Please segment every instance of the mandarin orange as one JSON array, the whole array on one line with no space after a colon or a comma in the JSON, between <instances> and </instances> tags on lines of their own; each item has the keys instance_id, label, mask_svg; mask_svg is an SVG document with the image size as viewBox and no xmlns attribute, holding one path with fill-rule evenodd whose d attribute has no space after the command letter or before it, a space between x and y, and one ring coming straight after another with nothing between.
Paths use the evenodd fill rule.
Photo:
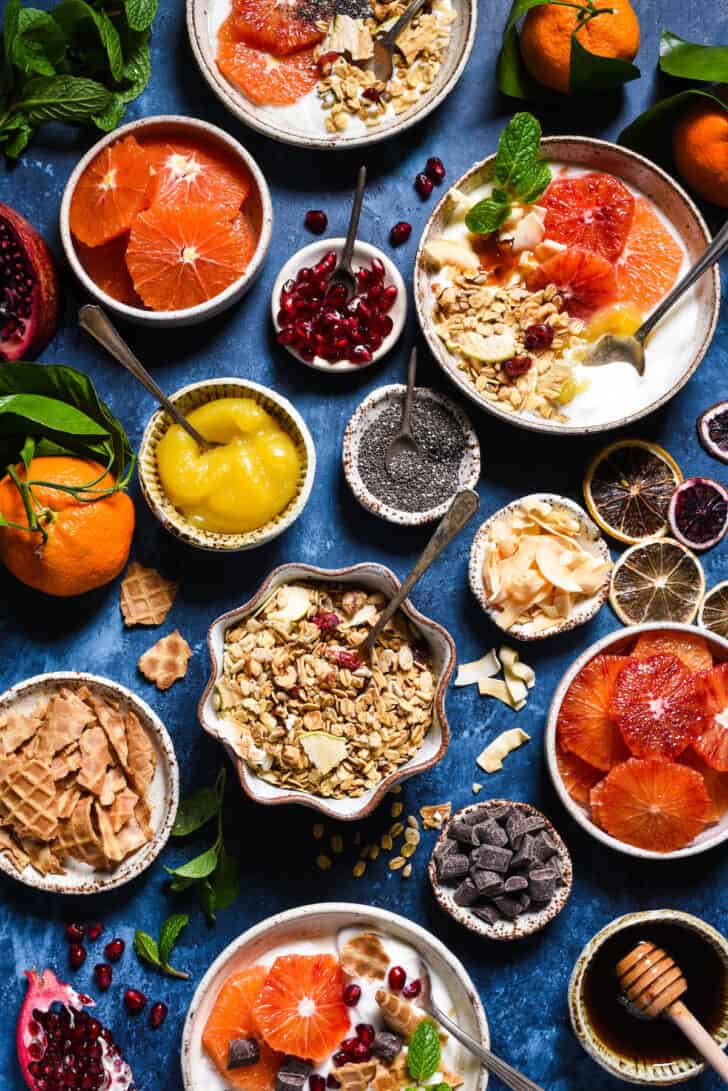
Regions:
<instances>
[{"instance_id":1,"label":"mandarin orange","mask_svg":"<svg viewBox=\"0 0 728 1091\"><path fill-rule=\"evenodd\" d=\"M673 133L672 148L675 165L680 175L690 188L702 198L721 207L728 208L728 89L723 88L719 95L727 101L726 109L708 99L699 100L682 115L675 126Z\"/></svg>"}]
</instances>

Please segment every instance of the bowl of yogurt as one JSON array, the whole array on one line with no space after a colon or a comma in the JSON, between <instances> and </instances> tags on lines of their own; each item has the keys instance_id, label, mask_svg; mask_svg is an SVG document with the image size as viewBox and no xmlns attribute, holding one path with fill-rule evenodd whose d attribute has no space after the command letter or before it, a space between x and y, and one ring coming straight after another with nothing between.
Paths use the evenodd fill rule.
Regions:
<instances>
[{"instance_id":1,"label":"bowl of yogurt","mask_svg":"<svg viewBox=\"0 0 728 1091\"><path fill-rule=\"evenodd\" d=\"M699 366L714 335L720 300L719 273L715 266L677 302L655 329L646 346L646 370L642 377L625 361L590 369L580 363L591 344L602 332L633 333L711 241L706 224L692 200L665 172L637 153L608 142L584 137L544 137L540 155L551 170L551 183L534 205L513 205L509 218L490 236L472 234L466 222L470 210L493 193L495 155L476 164L454 184L435 209L423 233L416 258L415 301L421 327L440 366L465 395L491 413L524 428L545 433L580 435L621 427L646 416L674 397ZM598 240L594 228L605 217L608 227Z\"/></svg>"},{"instance_id":2,"label":"bowl of yogurt","mask_svg":"<svg viewBox=\"0 0 728 1091\"><path fill-rule=\"evenodd\" d=\"M219 955L198 986L187 1015L182 1039L182 1071L185 1091L225 1091L232 1087L294 1086L306 1091L320 1087L373 1087L389 1091L418 1082L408 1068L409 1044L432 1028L421 1005L427 987L422 964L428 969L432 1000L467 1033L488 1047L489 1029L483 1005L465 968L439 940L415 923L383 909L335 901L310 905L277 914L244 932ZM464 1091L485 1091L488 1073L452 1038L442 1032L436 1068L420 1081L427 1086L445 1082ZM226 1014L232 996L238 997L232 1026Z\"/></svg>"}]
</instances>

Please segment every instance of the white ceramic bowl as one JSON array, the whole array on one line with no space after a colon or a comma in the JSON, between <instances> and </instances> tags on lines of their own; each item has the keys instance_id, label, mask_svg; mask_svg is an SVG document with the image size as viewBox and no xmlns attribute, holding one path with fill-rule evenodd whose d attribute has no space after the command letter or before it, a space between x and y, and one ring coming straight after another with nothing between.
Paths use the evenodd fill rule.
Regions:
<instances>
[{"instance_id":1,"label":"white ceramic bowl","mask_svg":"<svg viewBox=\"0 0 728 1091\"><path fill-rule=\"evenodd\" d=\"M31 677L13 686L0 696L0 715L20 701L35 701L52 694L64 686L73 688L84 685L104 698L116 701L136 713L154 748L157 758L156 772L149 789L148 798L151 810L151 825L154 831L153 839L124 860L113 872L101 871L81 862L69 861L65 874L41 876L30 864L20 874L6 855L0 855L0 871L28 886L55 894L84 895L96 894L123 886L136 878L153 863L168 841L175 820L179 799L179 770L172 741L163 723L147 703L120 683L88 673L72 671L59 671Z\"/></svg>"},{"instance_id":2,"label":"white ceramic bowl","mask_svg":"<svg viewBox=\"0 0 728 1091\"><path fill-rule=\"evenodd\" d=\"M443 102L459 80L474 44L477 19L477 0L451 0L458 19L453 23L450 41L444 60L430 90L404 112L392 117L384 124L372 129L352 124L344 132L327 133L323 126L323 113L314 99L305 104L297 103L292 107L260 106L253 103L221 73L216 62L218 30L231 9L230 0L187 0L187 26L194 56L202 74L216 96L229 111L250 127L278 141L311 149L348 149L377 143L400 134L422 119Z\"/></svg>"},{"instance_id":3,"label":"white ceramic bowl","mask_svg":"<svg viewBox=\"0 0 728 1091\"><path fill-rule=\"evenodd\" d=\"M609 560L609 551L599 529L580 506L568 498L549 493L534 493L514 501L495 512L479 528L472 542L469 565L469 582L472 591L484 611L497 626L497 610L488 602L485 592L482 575L487 543L492 526L526 501L542 500L551 502L554 506L564 508L579 519L584 530L578 542L597 555ZM508 629L500 628L512 638L528 641L542 639L568 631L588 622L597 614L607 599L609 591L609 572L599 591L580 602L568 617L543 630L535 631L530 624L517 624Z\"/></svg>"},{"instance_id":4,"label":"white ceramic bowl","mask_svg":"<svg viewBox=\"0 0 728 1091\"><path fill-rule=\"evenodd\" d=\"M269 188L260 168L249 152L236 140L223 130L202 120L178 115L160 115L133 121L114 130L95 143L79 161L70 176L63 192L60 213L60 235L66 258L83 287L101 304L119 317L139 325L157 328L173 328L197 324L226 310L241 298L251 287L260 272L271 241L273 214ZM103 149L130 135L175 134L201 140L215 145L241 163L251 174L256 187L246 200L245 207L259 233L258 245L245 272L222 292L197 306L178 310L158 311L128 305L115 299L98 287L85 270L77 254L70 226L70 207L74 191L83 172Z\"/></svg>"},{"instance_id":5,"label":"white ceramic bowl","mask_svg":"<svg viewBox=\"0 0 728 1091\"><path fill-rule=\"evenodd\" d=\"M728 811L716 825L708 826L693 842L681 849L665 853L646 850L618 840L596 825L583 807L571 798L564 785L558 768L556 744L558 715L567 690L580 670L598 654L621 654L632 646L641 633L658 630L694 634L701 631L717 663L728 659L728 640L706 630L697 630L694 626L676 623L654 622L641 624L618 630L597 641L579 656L562 678L553 696L546 723L545 736L545 747L548 769L555 788L564 806L583 829L602 844L628 855L643 859L672 860L700 854L728 840Z\"/></svg>"},{"instance_id":6,"label":"white ceramic bowl","mask_svg":"<svg viewBox=\"0 0 728 1091\"><path fill-rule=\"evenodd\" d=\"M452 999L455 1011L453 1018L464 1031L488 1048L490 1039L486 1014L475 986L461 962L433 935L412 921L380 908L343 902L331 902L301 906L270 917L249 929L226 947L210 967L197 988L187 1014L182 1036L181 1065L185 1091L209 1091L213 1079L218 1080L205 1056L202 1044L202 1033L221 986L228 976L258 962L273 948L299 941L331 936L346 927L359 927L383 934L412 946L442 980ZM461 1054L465 1080L462 1091L485 1091L488 1074L463 1050Z\"/></svg>"},{"instance_id":7,"label":"white ceramic bowl","mask_svg":"<svg viewBox=\"0 0 728 1091\"><path fill-rule=\"evenodd\" d=\"M439 237L448 220L450 204L447 192L434 209L423 231L415 261L414 286L415 304L421 328L436 359L446 374L466 396L488 412L518 427L544 433L581 436L625 426L653 412L676 395L696 370L705 355L715 331L720 306L720 282L717 264L697 284L698 316L680 375L670 386L646 405L634 411L617 409L613 419L600 423L561 422L509 411L500 404L483 396L465 376L435 330L432 315L434 298L431 286L432 277L424 257L424 247L432 237ZM691 262L695 261L710 241L710 233L696 205L672 177L649 160L631 150L606 141L580 136L555 136L542 139L541 149L545 159L587 169L608 172L640 190L662 211L682 240ZM493 177L495 154L476 164L449 187L468 195Z\"/></svg>"},{"instance_id":8,"label":"white ceramic bowl","mask_svg":"<svg viewBox=\"0 0 728 1091\"><path fill-rule=\"evenodd\" d=\"M362 266L370 263L373 258L378 258L385 267L385 285L394 284L397 288L397 297L393 306L388 313L393 322L393 328L380 347L372 355L372 360L367 364L359 364L346 361L331 363L317 356L311 361L305 361L291 345L282 346L298 361L306 366L330 374L361 372L384 357L395 345L401 335L407 315L407 290L399 270L385 253L373 245L357 240L355 244L352 265L355 272ZM271 296L271 316L276 333L280 328L277 321L282 288L286 281L295 279L300 268L316 265L328 252L334 251L339 259L345 243L345 238L330 238L314 241L293 254L283 266L276 279Z\"/></svg>"},{"instance_id":9,"label":"white ceramic bowl","mask_svg":"<svg viewBox=\"0 0 728 1091\"><path fill-rule=\"evenodd\" d=\"M222 615L213 621L208 632L208 645L212 671L198 706L198 717L203 728L224 745L236 767L243 791L256 802L266 804L298 803L340 820L357 821L371 813L395 784L433 767L444 757L450 738L449 727L445 711L445 693L455 665L455 646L451 636L443 627L423 615L407 599L400 609L427 644L433 661L434 689L433 722L417 755L390 773L375 787L356 798L329 799L307 792L274 785L260 778L236 754L231 742L230 727L214 708L213 699L216 682L222 677L225 632L251 615L283 584L296 581L361 587L391 596L400 585L398 578L386 567L373 563L358 564L346 568L330 570L299 563L288 563L274 570L249 602Z\"/></svg>"},{"instance_id":10,"label":"white ceramic bowl","mask_svg":"<svg viewBox=\"0 0 728 1091\"><path fill-rule=\"evenodd\" d=\"M202 549L218 552L233 552L255 548L274 539L291 526L302 512L310 496L315 474L316 454L312 437L302 417L290 402L272 389L252 381L229 377L197 382L182 388L170 396L170 400L185 414L217 398L234 397L252 397L288 432L296 445L301 462L300 481L297 494L277 517L256 530L238 534L229 534L203 530L192 525L167 497L160 480L156 454L157 445L172 423L163 409L158 409L147 424L139 447L138 472L142 493L153 514L170 533L187 544Z\"/></svg>"},{"instance_id":11,"label":"white ceramic bowl","mask_svg":"<svg viewBox=\"0 0 728 1091\"><path fill-rule=\"evenodd\" d=\"M406 387L400 384L391 384L377 389L367 396L357 408L347 424L343 440L342 457L345 478L355 497L365 508L389 522L400 525L423 525L441 518L450 506L454 493L435 508L424 511L410 512L396 509L384 503L368 490L361 477L359 469L359 450L362 436L394 397L405 395ZM465 448L459 469L458 489L475 488L480 477L480 448L477 436L468 418L456 403L433 389L417 386L415 397L429 400L448 410L461 428L465 442Z\"/></svg>"}]
</instances>

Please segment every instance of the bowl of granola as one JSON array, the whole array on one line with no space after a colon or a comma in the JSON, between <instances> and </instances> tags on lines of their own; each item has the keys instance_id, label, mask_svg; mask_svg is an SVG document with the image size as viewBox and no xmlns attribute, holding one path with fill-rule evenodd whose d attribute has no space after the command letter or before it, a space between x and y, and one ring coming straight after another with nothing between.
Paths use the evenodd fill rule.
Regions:
<instances>
[{"instance_id":1,"label":"bowl of granola","mask_svg":"<svg viewBox=\"0 0 728 1091\"><path fill-rule=\"evenodd\" d=\"M274 570L250 601L213 621L207 640L213 670L197 709L202 727L224 745L237 768L242 789L251 798L263 804L299 803L341 820L357 820L372 812L393 784L433 767L443 756L450 740L444 698L455 663L455 645L447 631L406 602L384 631L367 664L356 651L400 582L392 571L376 563L364 563L333 571L291 562Z\"/></svg>"}]
</instances>

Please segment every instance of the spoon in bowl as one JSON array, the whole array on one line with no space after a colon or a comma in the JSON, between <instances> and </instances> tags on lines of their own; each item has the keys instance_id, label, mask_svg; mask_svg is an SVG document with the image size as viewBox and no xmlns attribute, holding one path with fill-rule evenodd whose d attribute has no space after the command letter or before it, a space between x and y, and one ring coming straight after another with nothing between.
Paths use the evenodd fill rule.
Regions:
<instances>
[{"instance_id":1,"label":"spoon in bowl","mask_svg":"<svg viewBox=\"0 0 728 1091\"><path fill-rule=\"evenodd\" d=\"M633 365L641 377L645 373L645 359L644 344L650 333L675 302L728 250L728 220L726 220L711 243L696 262L671 290L633 335L602 334L581 362L584 366L593 367L618 362L625 362Z\"/></svg>"},{"instance_id":2,"label":"spoon in bowl","mask_svg":"<svg viewBox=\"0 0 728 1091\"><path fill-rule=\"evenodd\" d=\"M408 452L413 453L419 448L411 429L411 414L415 383L417 360L417 348L413 347L410 354L407 383L400 428L398 432L390 442L385 453L385 465L388 473L394 477L398 476L400 458Z\"/></svg>"},{"instance_id":3,"label":"spoon in bowl","mask_svg":"<svg viewBox=\"0 0 728 1091\"><path fill-rule=\"evenodd\" d=\"M354 199L347 233L341 257L329 280L329 288L341 284L346 290L346 301L350 300L357 292L357 281L352 269L353 252L356 240L367 177L366 168L363 164L359 169Z\"/></svg>"},{"instance_id":4,"label":"spoon in bowl","mask_svg":"<svg viewBox=\"0 0 728 1091\"><path fill-rule=\"evenodd\" d=\"M412 19L423 7L427 0L414 0L389 30L373 38L373 55L371 63L371 69L377 81L387 83L392 77L394 64L393 60L397 39Z\"/></svg>"}]
</instances>

